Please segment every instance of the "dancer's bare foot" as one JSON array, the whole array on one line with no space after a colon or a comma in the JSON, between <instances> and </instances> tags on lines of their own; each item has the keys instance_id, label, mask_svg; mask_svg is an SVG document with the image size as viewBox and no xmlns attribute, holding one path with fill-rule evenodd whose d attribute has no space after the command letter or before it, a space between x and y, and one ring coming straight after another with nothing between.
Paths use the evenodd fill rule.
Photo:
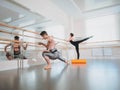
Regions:
<instances>
[{"instance_id":1,"label":"dancer's bare foot","mask_svg":"<svg viewBox=\"0 0 120 90\"><path fill-rule=\"evenodd\" d=\"M70 64L70 62L68 61L64 62L67 64Z\"/></svg>"},{"instance_id":2,"label":"dancer's bare foot","mask_svg":"<svg viewBox=\"0 0 120 90\"><path fill-rule=\"evenodd\" d=\"M51 65L48 65L43 68L46 70L47 70L51 69Z\"/></svg>"}]
</instances>

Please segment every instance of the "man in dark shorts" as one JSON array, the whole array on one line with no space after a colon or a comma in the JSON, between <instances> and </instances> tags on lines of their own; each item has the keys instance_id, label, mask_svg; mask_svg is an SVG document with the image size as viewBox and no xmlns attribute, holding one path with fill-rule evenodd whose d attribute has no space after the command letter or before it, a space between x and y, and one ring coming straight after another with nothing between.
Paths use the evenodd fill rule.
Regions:
<instances>
[{"instance_id":1,"label":"man in dark shorts","mask_svg":"<svg viewBox=\"0 0 120 90\"><path fill-rule=\"evenodd\" d=\"M14 38L14 42L11 43L5 46L4 51L6 52L6 56L8 60L10 60L18 58L22 59L26 59L26 57L21 53L21 49L22 47L25 51L27 48L28 44L27 44L24 46L19 40L19 36L15 36ZM12 52L8 52L7 49L10 45L12 50L10 51Z\"/></svg>"},{"instance_id":2,"label":"man in dark shorts","mask_svg":"<svg viewBox=\"0 0 120 90\"><path fill-rule=\"evenodd\" d=\"M54 60L57 59L61 60L63 62L68 64L67 60L66 62L65 59L63 59L60 53L55 47L55 42L52 36L49 36L46 31L42 31L40 34L43 38L44 39L48 41L47 44L47 45L43 43L39 43L39 45L42 45L46 47L47 49L44 51L43 51L42 55L46 61L48 65L43 69L47 70L52 68L51 67L50 59Z\"/></svg>"}]
</instances>

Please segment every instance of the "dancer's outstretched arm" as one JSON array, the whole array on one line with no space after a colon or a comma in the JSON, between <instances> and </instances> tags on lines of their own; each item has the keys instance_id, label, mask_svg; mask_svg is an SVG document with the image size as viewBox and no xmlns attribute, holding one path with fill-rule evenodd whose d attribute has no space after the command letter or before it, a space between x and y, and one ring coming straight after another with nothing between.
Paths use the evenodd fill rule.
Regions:
<instances>
[{"instance_id":1,"label":"dancer's outstretched arm","mask_svg":"<svg viewBox=\"0 0 120 90\"><path fill-rule=\"evenodd\" d=\"M47 45L43 43L39 42L38 44L43 46L47 48Z\"/></svg>"}]
</instances>

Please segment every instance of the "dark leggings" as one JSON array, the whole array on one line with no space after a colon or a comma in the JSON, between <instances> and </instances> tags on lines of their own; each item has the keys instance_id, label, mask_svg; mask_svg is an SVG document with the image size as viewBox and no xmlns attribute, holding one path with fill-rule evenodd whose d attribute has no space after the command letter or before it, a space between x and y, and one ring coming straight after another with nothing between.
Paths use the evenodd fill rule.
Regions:
<instances>
[{"instance_id":1,"label":"dark leggings","mask_svg":"<svg viewBox=\"0 0 120 90\"><path fill-rule=\"evenodd\" d=\"M81 58L80 57L79 48L79 44L91 38L89 37L86 38L81 40L75 41L70 41L71 44L74 45L77 53L77 59Z\"/></svg>"},{"instance_id":2,"label":"dark leggings","mask_svg":"<svg viewBox=\"0 0 120 90\"><path fill-rule=\"evenodd\" d=\"M80 56L79 49L79 44L77 44L76 46L75 44L75 48L77 53L77 58L78 60Z\"/></svg>"}]
</instances>

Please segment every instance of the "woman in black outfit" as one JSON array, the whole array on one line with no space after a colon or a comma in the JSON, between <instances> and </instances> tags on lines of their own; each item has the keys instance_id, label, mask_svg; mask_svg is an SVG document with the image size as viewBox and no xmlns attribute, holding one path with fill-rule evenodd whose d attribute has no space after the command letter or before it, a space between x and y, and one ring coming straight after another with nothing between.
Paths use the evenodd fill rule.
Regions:
<instances>
[{"instance_id":1,"label":"woman in black outfit","mask_svg":"<svg viewBox=\"0 0 120 90\"><path fill-rule=\"evenodd\" d=\"M68 41L74 46L75 46L75 47L77 54L77 58L78 60L80 56L79 49L79 44L93 37L93 36L88 37L80 40L75 41L73 40L74 34L72 33L70 33L70 37Z\"/></svg>"}]
</instances>

